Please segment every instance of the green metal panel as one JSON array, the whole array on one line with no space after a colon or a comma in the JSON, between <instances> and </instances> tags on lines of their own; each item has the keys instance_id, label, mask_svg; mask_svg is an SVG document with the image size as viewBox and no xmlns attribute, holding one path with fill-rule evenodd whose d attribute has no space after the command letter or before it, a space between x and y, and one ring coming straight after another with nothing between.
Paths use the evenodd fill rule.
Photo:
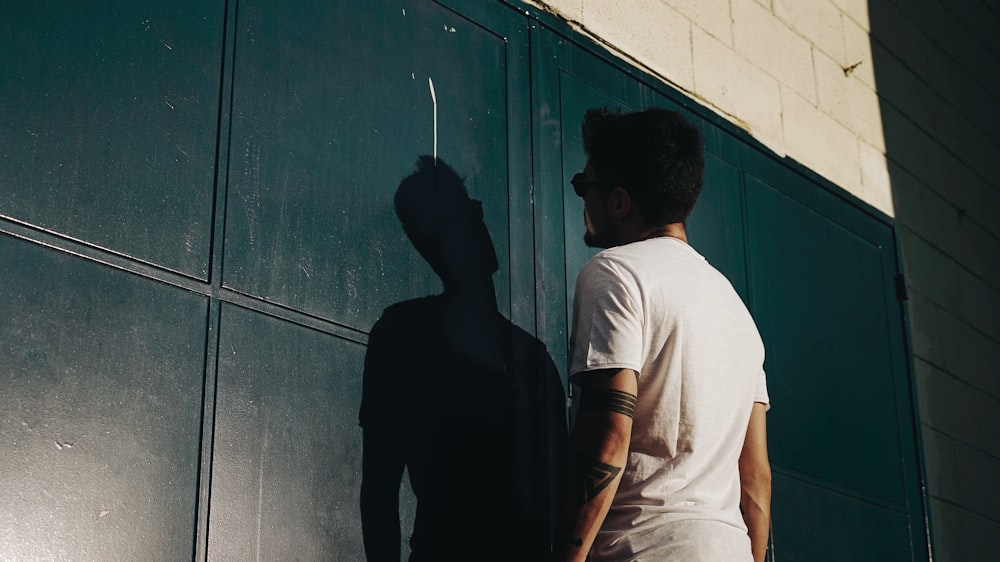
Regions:
<instances>
[{"instance_id":1,"label":"green metal panel","mask_svg":"<svg viewBox=\"0 0 1000 562\"><path fill-rule=\"evenodd\" d=\"M754 307L768 351L769 382L776 407L770 414L773 462L897 505L904 503L891 354L884 318L886 306L881 265L883 251L878 240L868 240L759 181L750 178L747 190Z\"/></svg>"},{"instance_id":2,"label":"green metal panel","mask_svg":"<svg viewBox=\"0 0 1000 562\"><path fill-rule=\"evenodd\" d=\"M360 560L364 558L358 509L361 461L361 433L357 420L364 349L360 344L231 305L224 305L220 324L215 439L212 473L212 503L208 553L211 560Z\"/></svg>"},{"instance_id":3,"label":"green metal panel","mask_svg":"<svg viewBox=\"0 0 1000 562\"><path fill-rule=\"evenodd\" d=\"M809 482L777 472L773 475L773 513L774 561L793 561L908 562L914 559L909 543L909 522L905 513L893 508L867 501L835 489L830 489L828 485Z\"/></svg>"},{"instance_id":4,"label":"green metal panel","mask_svg":"<svg viewBox=\"0 0 1000 562\"><path fill-rule=\"evenodd\" d=\"M0 413L0 549L5 560L183 560L193 553L198 478L199 432L204 364L207 298L90 262L0 233L0 288Z\"/></svg>"},{"instance_id":5,"label":"green metal panel","mask_svg":"<svg viewBox=\"0 0 1000 562\"><path fill-rule=\"evenodd\" d=\"M163 3L118 0L95 4L47 0L0 3L0 170L0 216L43 229L199 279L208 279L224 1L191 0Z\"/></svg>"},{"instance_id":6,"label":"green metal panel","mask_svg":"<svg viewBox=\"0 0 1000 562\"><path fill-rule=\"evenodd\" d=\"M751 303L765 341L770 395L775 406L769 414L769 437L776 474L774 539L777 560L810 560L830 556L826 546L853 535L863 543L857 555L848 544L837 547L849 560L926 560L913 413L901 331L903 326L895 290L896 257L892 229L882 221L780 164L748 153L741 163L746 171ZM782 519L782 512L797 514L794 521ZM855 533L860 522L864 532Z\"/></svg>"},{"instance_id":7,"label":"green metal panel","mask_svg":"<svg viewBox=\"0 0 1000 562\"><path fill-rule=\"evenodd\" d=\"M510 156L515 149L527 150L529 128L526 110L526 40L523 20L495 5L475 21L433 2L307 2L295 6L249 0L240 3L237 35L224 282L228 288L366 332L384 308L394 302L440 290L436 277L408 243L393 210L393 196L401 180L412 172L418 155L435 153L465 177L469 195L483 203L486 224L493 235L501 266L496 278L501 311L511 311L511 241L524 238L512 232L508 207L513 198L520 198L522 220L530 220L528 184L511 185L510 162L520 162L519 177L526 177L527 158Z\"/></svg>"}]
</instances>

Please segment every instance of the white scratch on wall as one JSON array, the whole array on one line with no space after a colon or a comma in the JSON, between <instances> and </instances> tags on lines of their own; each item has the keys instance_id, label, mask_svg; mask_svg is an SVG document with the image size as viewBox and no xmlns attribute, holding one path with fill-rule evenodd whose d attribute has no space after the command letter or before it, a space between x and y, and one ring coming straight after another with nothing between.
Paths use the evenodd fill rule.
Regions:
<instances>
[{"instance_id":1,"label":"white scratch on wall","mask_svg":"<svg viewBox=\"0 0 1000 562\"><path fill-rule=\"evenodd\" d=\"M428 77L429 86L433 107L433 154L435 167L437 160L437 139L438 135L437 126L437 103L435 90L432 78Z\"/></svg>"}]
</instances>

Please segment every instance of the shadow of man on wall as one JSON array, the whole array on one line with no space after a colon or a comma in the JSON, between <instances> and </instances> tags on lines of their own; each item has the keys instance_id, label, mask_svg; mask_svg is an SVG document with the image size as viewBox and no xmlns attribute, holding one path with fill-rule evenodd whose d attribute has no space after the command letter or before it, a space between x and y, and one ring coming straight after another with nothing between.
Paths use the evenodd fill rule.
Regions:
<instances>
[{"instance_id":1,"label":"shadow of man on wall","mask_svg":"<svg viewBox=\"0 0 1000 562\"><path fill-rule=\"evenodd\" d=\"M361 509L365 549L369 562L400 561L399 490L405 467L417 502L415 520L410 540L410 562L457 560L499 561L548 559L555 501L553 478L558 472L566 434L563 389L555 367L542 343L508 321L498 310L492 275L499 269L496 253L483 219L482 203L469 198L461 179L445 162L424 155L418 160L416 172L402 181L395 196L396 212L410 241L443 282L443 293L401 302L387 307L371 331L365 362L360 420L363 430L363 471Z\"/></svg>"}]
</instances>

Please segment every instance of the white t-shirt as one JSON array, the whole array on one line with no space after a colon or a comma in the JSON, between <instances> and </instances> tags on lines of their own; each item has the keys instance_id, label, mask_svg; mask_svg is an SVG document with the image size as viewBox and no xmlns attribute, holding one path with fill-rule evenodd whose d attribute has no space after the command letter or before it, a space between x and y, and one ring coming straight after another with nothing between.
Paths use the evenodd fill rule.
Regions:
<instances>
[{"instance_id":1,"label":"white t-shirt","mask_svg":"<svg viewBox=\"0 0 1000 562\"><path fill-rule=\"evenodd\" d=\"M738 463L753 402L769 403L763 369L764 346L749 312L728 280L687 244L673 237L650 239L602 251L583 267L577 279L574 313L571 375L598 369L627 368L638 372L638 398L627 465L611 508L591 552L591 560L669 560L683 552L683 560L752 560L745 524L739 510L740 489Z\"/></svg>"}]
</instances>

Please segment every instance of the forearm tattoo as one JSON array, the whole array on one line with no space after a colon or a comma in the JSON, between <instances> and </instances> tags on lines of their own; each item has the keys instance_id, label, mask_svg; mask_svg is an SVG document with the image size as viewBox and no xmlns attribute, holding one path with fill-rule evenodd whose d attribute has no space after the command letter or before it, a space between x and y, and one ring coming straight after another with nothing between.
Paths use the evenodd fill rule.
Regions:
<instances>
[{"instance_id":1,"label":"forearm tattoo","mask_svg":"<svg viewBox=\"0 0 1000 562\"><path fill-rule=\"evenodd\" d=\"M578 454L576 466L577 472L576 476L578 489L578 505L582 506L610 485L623 468L603 463L595 459L590 458L582 454Z\"/></svg>"},{"instance_id":2,"label":"forearm tattoo","mask_svg":"<svg viewBox=\"0 0 1000 562\"><path fill-rule=\"evenodd\" d=\"M621 391L606 389L599 390L585 390L581 398L580 407L581 411L597 411L618 413L626 416L632 418L636 409L637 401L636 395Z\"/></svg>"}]
</instances>

